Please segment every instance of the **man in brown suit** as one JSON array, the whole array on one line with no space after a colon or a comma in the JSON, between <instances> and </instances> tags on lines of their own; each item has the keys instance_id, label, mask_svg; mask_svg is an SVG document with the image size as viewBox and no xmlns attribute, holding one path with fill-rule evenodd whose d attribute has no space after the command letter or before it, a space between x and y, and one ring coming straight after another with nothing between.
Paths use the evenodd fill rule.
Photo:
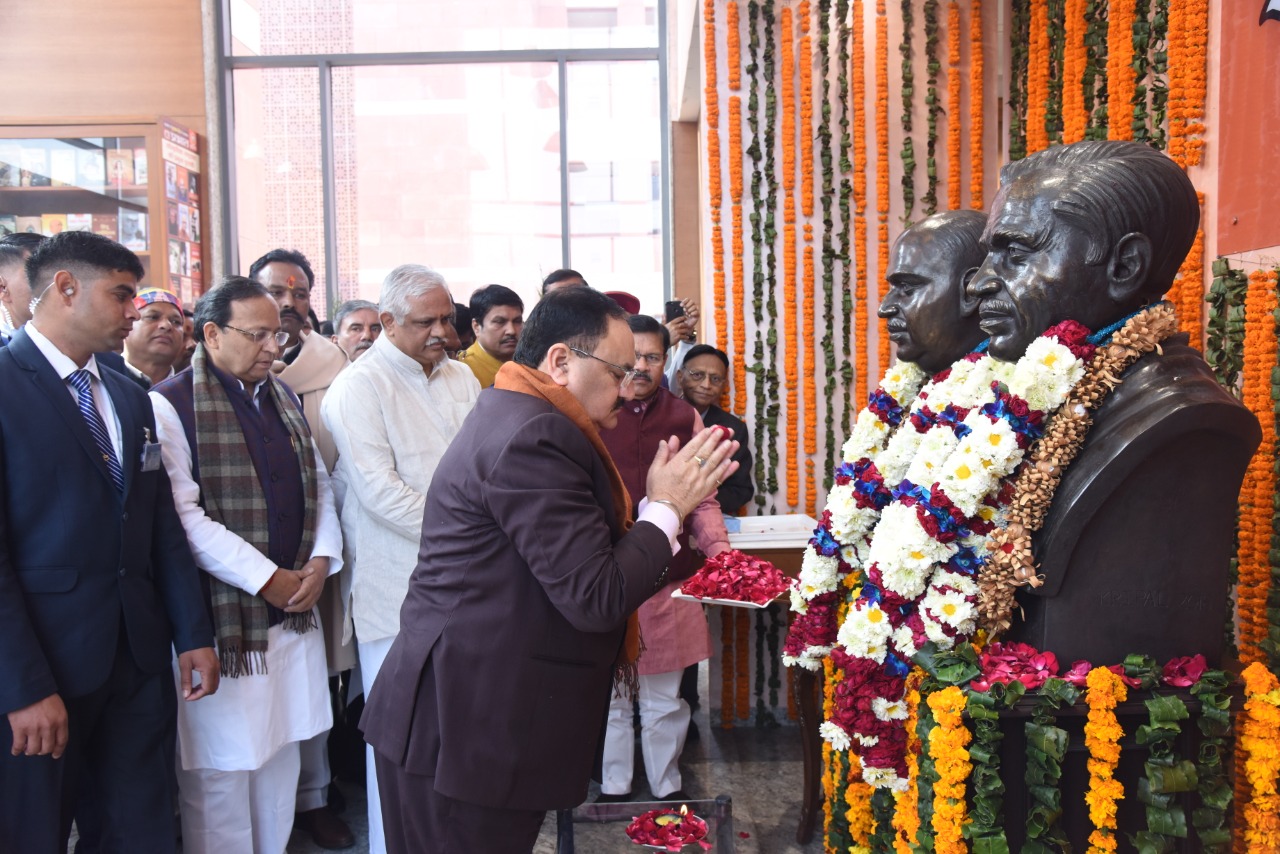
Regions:
<instances>
[{"instance_id":1,"label":"man in brown suit","mask_svg":"<svg viewBox=\"0 0 1280 854\"><path fill-rule=\"evenodd\" d=\"M392 854L529 852L547 809L572 807L584 801L615 672L633 683L640 638L629 616L664 583L680 521L737 468L730 457L737 446L713 429L702 430L682 449L674 438L662 443L647 479L646 495L632 526L630 498L597 432L614 425L618 407L629 398L635 345L623 311L605 295L582 287L548 294L529 316L514 358L503 366L492 389L486 389L439 465L426 498L421 555L401 613L401 628L368 699L363 727L375 754L388 848Z\"/></svg>"}]
</instances>

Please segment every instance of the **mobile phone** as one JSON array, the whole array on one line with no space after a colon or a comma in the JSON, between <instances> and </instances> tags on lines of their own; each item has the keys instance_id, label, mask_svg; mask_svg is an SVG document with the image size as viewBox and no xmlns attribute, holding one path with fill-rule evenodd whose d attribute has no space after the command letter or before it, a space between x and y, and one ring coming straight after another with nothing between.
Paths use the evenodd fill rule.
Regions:
<instances>
[{"instance_id":1,"label":"mobile phone","mask_svg":"<svg viewBox=\"0 0 1280 854\"><path fill-rule=\"evenodd\" d=\"M664 311L665 322L670 322L677 318L685 316L685 311L682 302L677 300L673 300L665 302Z\"/></svg>"}]
</instances>

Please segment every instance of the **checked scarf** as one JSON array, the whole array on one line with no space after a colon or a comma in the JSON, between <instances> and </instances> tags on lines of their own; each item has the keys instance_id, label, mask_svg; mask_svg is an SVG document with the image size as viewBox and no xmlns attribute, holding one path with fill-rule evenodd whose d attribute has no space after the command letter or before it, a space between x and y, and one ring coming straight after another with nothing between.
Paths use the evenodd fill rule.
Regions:
<instances>
[{"instance_id":1,"label":"checked scarf","mask_svg":"<svg viewBox=\"0 0 1280 854\"><path fill-rule=\"evenodd\" d=\"M246 449L243 428L224 387L209 368L204 347L199 346L192 358L196 457L199 461L203 508L209 517L266 555L269 549L268 507L256 468ZM213 619L223 677L234 678L247 674L265 674L270 608L264 599L209 576ZM302 475L305 503L302 543L291 569L298 570L308 560L314 545L317 501L317 479L310 431L292 398L274 375L267 379L270 394L289 431ZM314 612L286 614L282 626L300 634L317 627Z\"/></svg>"}]
</instances>

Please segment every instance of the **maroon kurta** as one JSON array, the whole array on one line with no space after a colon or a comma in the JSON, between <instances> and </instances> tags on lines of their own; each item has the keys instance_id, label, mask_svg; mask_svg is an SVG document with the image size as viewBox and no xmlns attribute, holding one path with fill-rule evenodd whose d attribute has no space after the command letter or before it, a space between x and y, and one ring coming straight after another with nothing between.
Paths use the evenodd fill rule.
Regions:
<instances>
[{"instance_id":1,"label":"maroon kurta","mask_svg":"<svg viewBox=\"0 0 1280 854\"><path fill-rule=\"evenodd\" d=\"M674 435L684 444L703 426L694 408L661 388L645 401L629 401L619 410L617 427L602 432L602 437L628 489L634 506L645 496L647 473L657 453L659 441ZM645 650L638 663L638 672L643 675L672 672L709 658L711 654L710 638L701 604L670 598L680 582L673 582L644 603L638 611ZM681 577L695 571L707 554L714 554L728 548L727 537L720 508L713 494L695 509L685 523L698 547L696 552L685 533L680 536L681 551L672 560L673 575Z\"/></svg>"}]
</instances>

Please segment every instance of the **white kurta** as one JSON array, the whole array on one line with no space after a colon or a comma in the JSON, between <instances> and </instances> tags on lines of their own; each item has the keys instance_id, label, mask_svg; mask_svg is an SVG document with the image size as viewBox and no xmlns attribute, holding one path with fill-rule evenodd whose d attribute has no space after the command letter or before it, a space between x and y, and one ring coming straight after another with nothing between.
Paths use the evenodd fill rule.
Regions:
<instances>
[{"instance_id":1,"label":"white kurta","mask_svg":"<svg viewBox=\"0 0 1280 854\"><path fill-rule=\"evenodd\" d=\"M183 769L252 770L262 767L285 743L305 740L332 727L323 637L318 629L300 635L275 626L269 632L266 674L222 679L217 693L193 703L178 702L178 753ZM278 567L250 544L208 516L199 504L199 487L192 478L191 450L177 412L165 397L151 393L164 464L170 478L176 507L198 566L220 580L256 595ZM329 581L342 567L341 533L330 482L319 450L315 448L317 485L316 537L311 556L330 558Z\"/></svg>"},{"instance_id":2,"label":"white kurta","mask_svg":"<svg viewBox=\"0 0 1280 854\"><path fill-rule=\"evenodd\" d=\"M381 640L398 635L400 609L418 561L426 493L441 458L476 402L480 387L472 371L461 363L447 359L436 365L428 377L421 365L400 351L384 336L334 380L321 407L322 417L339 451L334 479L341 499L341 519L345 551L350 563L351 606L355 632L361 642Z\"/></svg>"}]
</instances>

